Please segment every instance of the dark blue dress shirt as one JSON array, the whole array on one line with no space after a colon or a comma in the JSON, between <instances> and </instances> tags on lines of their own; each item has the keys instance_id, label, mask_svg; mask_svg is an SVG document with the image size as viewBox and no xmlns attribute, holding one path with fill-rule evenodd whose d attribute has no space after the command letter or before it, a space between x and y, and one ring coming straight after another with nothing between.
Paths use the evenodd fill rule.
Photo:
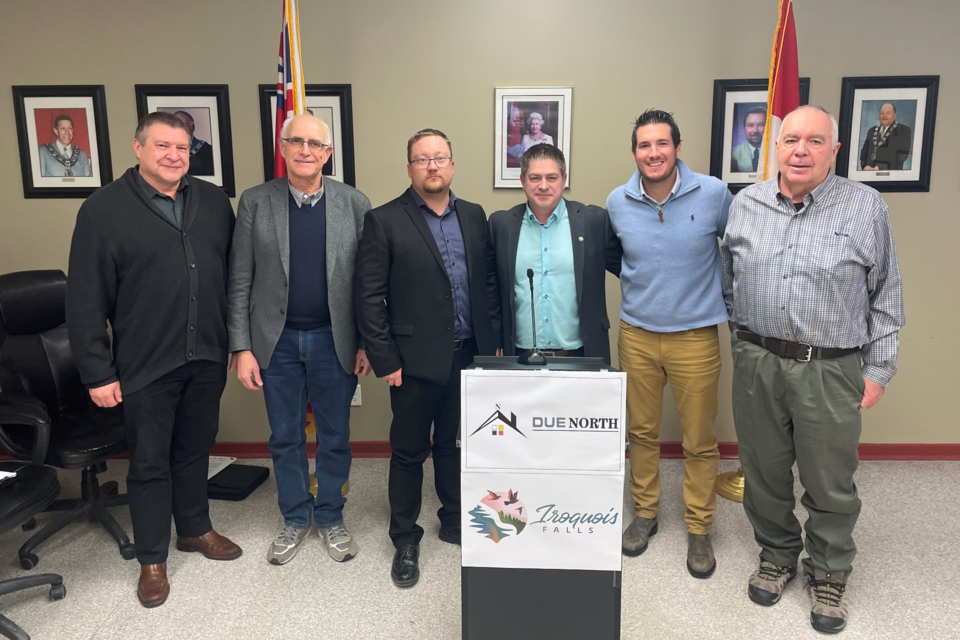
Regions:
<instances>
[{"instance_id":1,"label":"dark blue dress shirt","mask_svg":"<svg viewBox=\"0 0 960 640\"><path fill-rule=\"evenodd\" d=\"M465 245L456 209L456 197L451 190L449 203L443 214L438 216L413 189L409 188L410 193L422 212L439 249L451 286L452 299L454 304L455 330L454 338L459 340L473 337L471 305Z\"/></svg>"}]
</instances>

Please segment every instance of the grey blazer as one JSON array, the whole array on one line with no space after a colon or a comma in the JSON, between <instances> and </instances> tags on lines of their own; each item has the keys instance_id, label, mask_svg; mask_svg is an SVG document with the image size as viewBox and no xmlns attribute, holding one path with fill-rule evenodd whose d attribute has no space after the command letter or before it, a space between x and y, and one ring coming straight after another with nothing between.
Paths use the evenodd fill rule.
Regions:
<instances>
[{"instance_id":1,"label":"grey blazer","mask_svg":"<svg viewBox=\"0 0 960 640\"><path fill-rule=\"evenodd\" d=\"M289 240L289 195L288 178L282 177L244 191L239 201L237 219L229 260L228 309L227 323L230 353L251 349L261 368L267 368L286 321L290 251ZM353 374L359 338L353 301L354 277L358 246L363 230L364 215L372 208L369 199L359 190L326 177L323 181L326 201L326 253L328 296L334 342L339 361L346 373Z\"/></svg>"}]
</instances>

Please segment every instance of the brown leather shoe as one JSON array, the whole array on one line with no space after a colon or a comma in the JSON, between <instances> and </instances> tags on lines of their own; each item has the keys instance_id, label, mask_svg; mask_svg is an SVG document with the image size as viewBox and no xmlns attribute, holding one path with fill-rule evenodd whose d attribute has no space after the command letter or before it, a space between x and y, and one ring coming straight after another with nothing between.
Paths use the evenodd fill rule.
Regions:
<instances>
[{"instance_id":1,"label":"brown leather shoe","mask_svg":"<svg viewBox=\"0 0 960 640\"><path fill-rule=\"evenodd\" d=\"M159 564L142 565L137 590L138 599L144 607L151 608L162 605L168 597L170 589L166 574L166 562Z\"/></svg>"},{"instance_id":2,"label":"brown leather shoe","mask_svg":"<svg viewBox=\"0 0 960 640\"><path fill-rule=\"evenodd\" d=\"M242 556L242 549L227 538L219 534L212 529L201 537L178 537L176 547L179 551L188 552L199 552L209 559L220 560L233 560Z\"/></svg>"}]
</instances>

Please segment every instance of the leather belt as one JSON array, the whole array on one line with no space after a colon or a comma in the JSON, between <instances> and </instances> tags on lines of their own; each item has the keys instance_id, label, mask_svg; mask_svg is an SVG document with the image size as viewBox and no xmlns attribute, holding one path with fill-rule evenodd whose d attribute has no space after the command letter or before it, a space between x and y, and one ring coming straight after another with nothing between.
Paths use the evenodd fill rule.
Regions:
<instances>
[{"instance_id":1,"label":"leather belt","mask_svg":"<svg viewBox=\"0 0 960 640\"><path fill-rule=\"evenodd\" d=\"M563 357L584 357L584 352L583 347L573 350L540 350L540 353L546 356ZM530 349L518 349L517 356L522 355L531 351Z\"/></svg>"},{"instance_id":2,"label":"leather belt","mask_svg":"<svg viewBox=\"0 0 960 640\"><path fill-rule=\"evenodd\" d=\"M738 329L736 334L739 338L760 346L781 357L788 358L803 362L808 362L812 359L824 360L837 358L858 352L860 347L848 348L822 348L799 342L791 342L774 338L761 336L748 330Z\"/></svg>"}]
</instances>

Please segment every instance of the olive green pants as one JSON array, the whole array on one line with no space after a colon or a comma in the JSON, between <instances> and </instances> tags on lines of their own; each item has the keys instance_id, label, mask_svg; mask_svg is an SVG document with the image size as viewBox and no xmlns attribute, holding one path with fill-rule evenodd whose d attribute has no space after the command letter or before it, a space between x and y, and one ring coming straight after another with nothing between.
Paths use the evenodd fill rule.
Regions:
<instances>
[{"instance_id":1,"label":"olive green pants","mask_svg":"<svg viewBox=\"0 0 960 640\"><path fill-rule=\"evenodd\" d=\"M800 524L794 513L795 503L792 465L796 461L804 492L800 500L808 513L805 545L809 558L803 559L804 572L812 575L812 568L833 572L850 572L856 551L852 535L862 506L853 477L858 465L858 446L861 430L860 404L865 384L861 373L859 353L835 359L803 362L777 356L762 347L732 337L733 369L733 409L741 463L745 478L744 508L762 550L761 559L782 566L795 566L804 546Z\"/></svg>"}]
</instances>

